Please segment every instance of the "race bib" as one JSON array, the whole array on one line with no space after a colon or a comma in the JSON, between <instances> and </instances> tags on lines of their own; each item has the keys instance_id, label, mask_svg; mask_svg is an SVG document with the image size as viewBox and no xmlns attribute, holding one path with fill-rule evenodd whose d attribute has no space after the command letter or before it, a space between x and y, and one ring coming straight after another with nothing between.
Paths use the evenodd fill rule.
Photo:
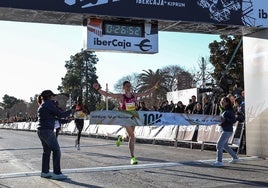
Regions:
<instances>
[{"instance_id":1,"label":"race bib","mask_svg":"<svg viewBox=\"0 0 268 188\"><path fill-rule=\"evenodd\" d=\"M76 113L75 111L74 117L78 119L83 119L87 116L86 115L83 111L77 111Z\"/></svg>"},{"instance_id":2,"label":"race bib","mask_svg":"<svg viewBox=\"0 0 268 188\"><path fill-rule=\"evenodd\" d=\"M136 107L134 102L132 103L126 103L126 111L132 111L136 110Z\"/></svg>"}]
</instances>

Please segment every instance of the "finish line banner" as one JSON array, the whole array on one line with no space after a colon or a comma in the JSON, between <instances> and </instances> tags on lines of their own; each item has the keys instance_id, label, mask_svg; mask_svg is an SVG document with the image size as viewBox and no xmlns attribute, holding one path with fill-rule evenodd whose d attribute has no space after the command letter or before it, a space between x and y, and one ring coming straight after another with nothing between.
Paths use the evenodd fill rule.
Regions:
<instances>
[{"instance_id":1,"label":"finish line banner","mask_svg":"<svg viewBox=\"0 0 268 188\"><path fill-rule=\"evenodd\" d=\"M94 111L90 113L90 124L101 124L110 125L133 126L151 126L174 125L216 125L221 123L221 119L220 116L205 115L195 114L173 113L163 113L155 111L114 111L106 110L104 111Z\"/></svg>"}]
</instances>

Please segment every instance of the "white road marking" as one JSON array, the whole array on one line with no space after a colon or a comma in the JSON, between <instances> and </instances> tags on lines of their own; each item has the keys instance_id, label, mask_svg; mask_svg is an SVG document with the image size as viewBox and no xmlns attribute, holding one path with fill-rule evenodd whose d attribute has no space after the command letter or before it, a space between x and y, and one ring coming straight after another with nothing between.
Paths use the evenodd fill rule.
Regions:
<instances>
[{"instance_id":1,"label":"white road marking","mask_svg":"<svg viewBox=\"0 0 268 188\"><path fill-rule=\"evenodd\" d=\"M257 156L252 156L250 157L239 157L239 159L241 162L247 160L255 160L260 158ZM211 159L207 160L198 160L194 162L207 163L211 163L215 162L215 159ZM226 162L231 160L233 158L224 158L223 161Z\"/></svg>"},{"instance_id":2,"label":"white road marking","mask_svg":"<svg viewBox=\"0 0 268 188\"><path fill-rule=\"evenodd\" d=\"M126 170L146 169L155 168L175 167L176 166L187 166L187 164L192 163L190 164L199 163L203 163L208 164L212 163L216 160L215 159L211 159L207 160L200 160L184 162L178 162L158 163L147 164L129 165L114 166L102 167L95 167L85 168L65 169L61 171L65 174L78 173L97 172L113 171ZM40 171L33 171L29 172L24 172L10 173L0 174L0 179L9 178L29 177L30 176L40 176ZM254 160L258 159L257 155L252 157L241 157L240 159L241 161L250 160ZM224 161L226 161L230 160L230 158L225 158Z\"/></svg>"}]
</instances>

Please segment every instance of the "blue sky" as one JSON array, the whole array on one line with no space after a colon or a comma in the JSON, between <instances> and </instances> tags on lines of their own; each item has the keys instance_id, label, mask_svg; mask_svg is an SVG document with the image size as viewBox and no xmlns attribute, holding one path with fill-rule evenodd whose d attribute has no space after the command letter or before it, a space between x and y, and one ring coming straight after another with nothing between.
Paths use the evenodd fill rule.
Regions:
<instances>
[{"instance_id":1,"label":"blue sky","mask_svg":"<svg viewBox=\"0 0 268 188\"><path fill-rule=\"evenodd\" d=\"M84 27L80 26L27 23L0 21L0 52L1 65L0 84L0 102L5 94L28 101L32 97L45 89L50 89L57 93L57 88L61 83L61 78L66 74L65 61L70 60L70 56L80 52L83 47L83 37ZM220 40L218 35L199 34L164 32L159 32L159 54L138 54L114 52L96 52L99 61L96 66L100 84L104 87L107 82L111 92L113 90L113 86L118 80L124 76L130 75L133 73L140 73L144 70L150 69L154 71L169 65L178 65L188 70L198 69L198 63L202 57L209 58L209 51L208 44L215 40Z\"/></svg>"}]
</instances>

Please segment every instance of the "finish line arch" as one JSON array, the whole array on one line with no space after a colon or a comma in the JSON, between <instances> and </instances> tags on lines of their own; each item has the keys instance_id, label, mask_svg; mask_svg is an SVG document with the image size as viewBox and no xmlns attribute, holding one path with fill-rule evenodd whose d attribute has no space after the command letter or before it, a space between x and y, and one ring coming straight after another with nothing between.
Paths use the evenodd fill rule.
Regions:
<instances>
[{"instance_id":1,"label":"finish line arch","mask_svg":"<svg viewBox=\"0 0 268 188\"><path fill-rule=\"evenodd\" d=\"M0 20L28 22L75 25L82 25L85 19L94 18L104 18L110 20L142 20L148 22L158 22L158 31L189 32L214 34L243 35L244 63L245 86L246 96L246 108L247 116L246 125L247 153L250 155L256 155L262 157L268 157L268 145L266 144L268 140L268 121L267 117L268 105L267 101L268 91L267 81L268 65L268 5L262 0L198 0L194 1L180 0L97 0L42 0L38 1L34 0L12 0L1 0L0 5Z\"/></svg>"}]
</instances>

